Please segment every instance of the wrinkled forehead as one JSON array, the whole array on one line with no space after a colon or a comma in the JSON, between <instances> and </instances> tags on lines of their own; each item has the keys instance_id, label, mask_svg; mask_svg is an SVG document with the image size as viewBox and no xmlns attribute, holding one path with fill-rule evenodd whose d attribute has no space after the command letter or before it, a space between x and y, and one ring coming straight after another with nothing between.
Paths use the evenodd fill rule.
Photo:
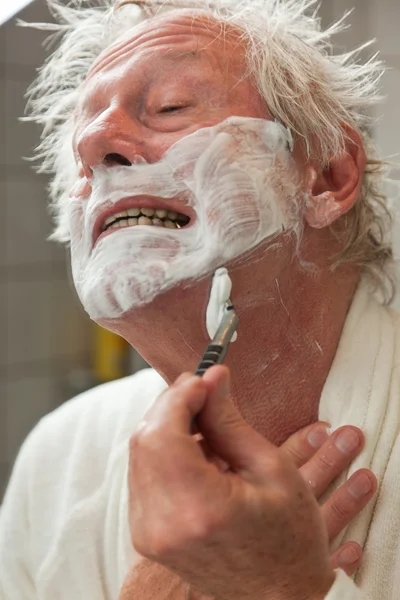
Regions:
<instances>
[{"instance_id":1,"label":"wrinkled forehead","mask_svg":"<svg viewBox=\"0 0 400 600\"><path fill-rule=\"evenodd\" d=\"M148 52L158 53L163 52L168 53L176 47L188 52L195 52L206 51L218 53L224 52L226 56L239 58L244 58L244 44L240 39L242 32L236 27L218 20L204 10L196 10L181 9L170 11L166 14L150 18L126 31L101 53L91 68L87 76L86 81L100 71L104 71L113 68L122 55L127 56L139 55Z\"/></svg>"}]
</instances>

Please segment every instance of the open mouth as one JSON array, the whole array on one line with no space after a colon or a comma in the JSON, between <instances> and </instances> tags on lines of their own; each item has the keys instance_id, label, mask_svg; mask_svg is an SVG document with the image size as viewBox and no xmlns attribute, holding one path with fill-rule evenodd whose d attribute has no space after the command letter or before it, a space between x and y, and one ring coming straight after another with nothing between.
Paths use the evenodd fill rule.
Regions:
<instances>
[{"instance_id":1,"label":"open mouth","mask_svg":"<svg viewBox=\"0 0 400 600\"><path fill-rule=\"evenodd\" d=\"M172 229L180 229L186 226L191 222L188 216L181 213L164 209L143 208L135 207L115 213L106 218L102 226L102 233L109 230L140 225L162 227Z\"/></svg>"}]
</instances>

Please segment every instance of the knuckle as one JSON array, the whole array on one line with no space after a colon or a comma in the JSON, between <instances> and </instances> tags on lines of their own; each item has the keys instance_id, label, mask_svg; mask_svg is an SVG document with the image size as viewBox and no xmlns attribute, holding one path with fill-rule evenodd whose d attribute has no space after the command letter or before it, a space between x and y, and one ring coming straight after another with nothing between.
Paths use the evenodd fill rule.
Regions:
<instances>
[{"instance_id":1,"label":"knuckle","mask_svg":"<svg viewBox=\"0 0 400 600\"><path fill-rule=\"evenodd\" d=\"M326 452L322 452L316 455L315 459L315 463L318 470L323 472L330 471L334 470L337 466L337 462L334 455L330 453Z\"/></svg>"},{"instance_id":2,"label":"knuckle","mask_svg":"<svg viewBox=\"0 0 400 600\"><path fill-rule=\"evenodd\" d=\"M351 509L345 501L343 499L337 500L331 503L330 507L331 519L339 523L344 523L348 521L351 517L351 513L352 513Z\"/></svg>"},{"instance_id":3,"label":"knuckle","mask_svg":"<svg viewBox=\"0 0 400 600\"><path fill-rule=\"evenodd\" d=\"M160 431L159 433L158 428L149 422L143 422L133 434L130 438L129 443L129 449L131 456L141 451L149 452L155 449L158 444L160 437Z\"/></svg>"},{"instance_id":4,"label":"knuckle","mask_svg":"<svg viewBox=\"0 0 400 600\"><path fill-rule=\"evenodd\" d=\"M132 536L132 542L135 549L139 554L151 560L161 560L169 556L174 547L174 541L162 527L152 528L146 535L136 536Z\"/></svg>"},{"instance_id":5,"label":"knuckle","mask_svg":"<svg viewBox=\"0 0 400 600\"><path fill-rule=\"evenodd\" d=\"M284 474L290 469L291 463L290 459L285 453L275 452L271 451L267 457L265 465L269 476L277 480L281 479Z\"/></svg>"},{"instance_id":6,"label":"knuckle","mask_svg":"<svg viewBox=\"0 0 400 600\"><path fill-rule=\"evenodd\" d=\"M206 506L195 506L187 510L182 519L183 525L183 529L182 533L184 538L184 544L191 543L205 542L212 538L221 527L221 516Z\"/></svg>"},{"instance_id":7,"label":"knuckle","mask_svg":"<svg viewBox=\"0 0 400 600\"><path fill-rule=\"evenodd\" d=\"M189 510L180 510L179 514L171 515L161 523L157 519L152 525L139 535L132 536L132 542L137 552L149 559L159 561L167 561L180 553L187 552L188 548L201 544L202 545L208 543L219 527L217 522L208 510L203 509L201 514L198 509L191 509Z\"/></svg>"},{"instance_id":8,"label":"knuckle","mask_svg":"<svg viewBox=\"0 0 400 600\"><path fill-rule=\"evenodd\" d=\"M308 454L306 450L298 446L288 446L285 450L286 453L291 460L296 464L300 465L304 463L307 459L308 458Z\"/></svg>"}]
</instances>

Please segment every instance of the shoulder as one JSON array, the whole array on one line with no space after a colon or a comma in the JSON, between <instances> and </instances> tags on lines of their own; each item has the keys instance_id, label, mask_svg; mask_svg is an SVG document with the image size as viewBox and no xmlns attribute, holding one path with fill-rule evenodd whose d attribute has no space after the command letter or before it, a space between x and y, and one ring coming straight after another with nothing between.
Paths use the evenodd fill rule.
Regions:
<instances>
[{"instance_id":1,"label":"shoulder","mask_svg":"<svg viewBox=\"0 0 400 600\"><path fill-rule=\"evenodd\" d=\"M120 443L124 443L131 435L157 397L166 386L164 381L153 369L145 369L132 376L96 387L72 399L42 419L33 434L36 439L36 445L61 459L65 453L65 459L70 460L74 453L81 450L87 458L91 455L95 456L97 461L105 461L113 448Z\"/></svg>"},{"instance_id":2,"label":"shoulder","mask_svg":"<svg viewBox=\"0 0 400 600\"><path fill-rule=\"evenodd\" d=\"M106 507L111 486L124 465L128 440L156 398L167 385L152 369L147 369L133 376L97 387L72 399L42 419L24 441L17 458L0 512L0 571L5 572L7 577L0 578L0 597L14 597L17 580L24 597L36 597L32 583L54 545L58 543L65 529L81 543L94 543L90 536L90 522ZM83 510L85 524L73 527L69 525L72 515L80 515ZM99 496L101 489L104 502L100 507L91 501ZM11 592L2 594L2 585Z\"/></svg>"},{"instance_id":3,"label":"shoulder","mask_svg":"<svg viewBox=\"0 0 400 600\"><path fill-rule=\"evenodd\" d=\"M74 502L96 490L103 482L107 468L115 452L125 445L153 402L166 386L162 378L152 369L146 369L134 375L115 382L104 384L77 396L43 418L30 433L24 442L17 458L7 492L11 494L13 488L21 486L32 500L37 500L45 494L49 497L62 491L70 498L64 498L68 502Z\"/></svg>"},{"instance_id":4,"label":"shoulder","mask_svg":"<svg viewBox=\"0 0 400 600\"><path fill-rule=\"evenodd\" d=\"M93 444L100 435L97 441L103 443L117 441L119 435L124 435L124 431L134 427L138 424L159 394L165 389L166 385L163 379L152 369L144 369L134 375L96 387L73 398L43 418L37 427L37 435L41 436L46 435L51 439L70 438L76 439L79 435L84 434L91 437Z\"/></svg>"}]
</instances>

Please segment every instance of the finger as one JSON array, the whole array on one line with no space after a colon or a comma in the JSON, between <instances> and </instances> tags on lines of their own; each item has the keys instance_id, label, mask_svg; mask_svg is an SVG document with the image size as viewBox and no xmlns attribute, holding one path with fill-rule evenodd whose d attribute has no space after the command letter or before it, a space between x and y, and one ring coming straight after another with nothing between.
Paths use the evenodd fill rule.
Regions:
<instances>
[{"instance_id":1,"label":"finger","mask_svg":"<svg viewBox=\"0 0 400 600\"><path fill-rule=\"evenodd\" d=\"M193 376L185 380L174 384L160 396L130 439L130 466L136 480L143 486L156 481L160 483L168 477L172 488L172 482L179 486L186 476L193 477L194 473L204 470L208 463L203 453L190 429L193 416L199 412L205 401L207 389L200 378Z\"/></svg>"},{"instance_id":2,"label":"finger","mask_svg":"<svg viewBox=\"0 0 400 600\"><path fill-rule=\"evenodd\" d=\"M377 481L375 475L370 471L366 469L361 469L355 473L339 488L334 492L321 508L327 529L329 540L333 540L353 518L359 514L375 494L377 487Z\"/></svg>"},{"instance_id":3,"label":"finger","mask_svg":"<svg viewBox=\"0 0 400 600\"><path fill-rule=\"evenodd\" d=\"M347 426L339 429L333 433L325 444L315 454L311 459L300 468L300 471L305 480L309 482L317 499L322 494L333 480L346 469L362 448L364 441L363 433L358 428L351 426Z\"/></svg>"},{"instance_id":4,"label":"finger","mask_svg":"<svg viewBox=\"0 0 400 600\"><path fill-rule=\"evenodd\" d=\"M193 419L200 411L204 405L208 391L202 380L199 377L186 373L181 376L161 394L147 413L139 428L153 429L161 433L183 433L192 434L191 427Z\"/></svg>"},{"instance_id":5,"label":"finger","mask_svg":"<svg viewBox=\"0 0 400 600\"><path fill-rule=\"evenodd\" d=\"M184 372L178 377L172 385L175 386L178 384L183 382L186 381L194 376L193 373L188 372Z\"/></svg>"},{"instance_id":6,"label":"finger","mask_svg":"<svg viewBox=\"0 0 400 600\"><path fill-rule=\"evenodd\" d=\"M229 470L229 465L215 454L204 439L197 439L198 445L202 450L207 461L217 466L221 472L225 472Z\"/></svg>"},{"instance_id":7,"label":"finger","mask_svg":"<svg viewBox=\"0 0 400 600\"><path fill-rule=\"evenodd\" d=\"M346 574L350 576L353 575L359 566L362 558L362 549L360 545L355 542L348 542L340 547L331 557L331 564L334 570L339 568L346 572Z\"/></svg>"},{"instance_id":8,"label":"finger","mask_svg":"<svg viewBox=\"0 0 400 600\"><path fill-rule=\"evenodd\" d=\"M327 428L329 425L324 422L317 422L302 429L296 432L285 441L280 447L286 453L296 466L298 468L305 464L328 439L329 435Z\"/></svg>"},{"instance_id":9,"label":"finger","mask_svg":"<svg viewBox=\"0 0 400 600\"><path fill-rule=\"evenodd\" d=\"M263 471L263 465L268 462L269 456L278 452L277 448L248 425L234 406L229 397L230 385L229 370L223 366L214 366L204 374L203 379L209 390L204 408L198 419L199 427L212 451L230 465L233 470Z\"/></svg>"}]
</instances>

